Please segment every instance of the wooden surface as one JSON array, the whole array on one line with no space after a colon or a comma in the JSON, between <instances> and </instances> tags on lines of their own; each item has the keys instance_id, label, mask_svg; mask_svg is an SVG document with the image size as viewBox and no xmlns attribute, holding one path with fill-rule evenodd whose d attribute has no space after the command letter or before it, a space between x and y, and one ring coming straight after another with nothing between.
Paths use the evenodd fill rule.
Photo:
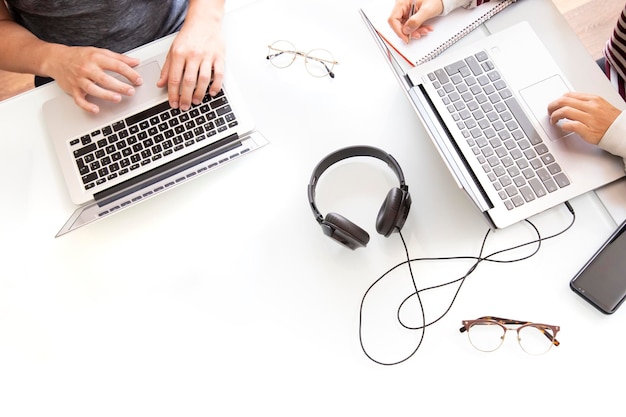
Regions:
<instances>
[{"instance_id":1,"label":"wooden surface","mask_svg":"<svg viewBox=\"0 0 626 417\"><path fill-rule=\"evenodd\" d=\"M611 35L616 22L625 4L624 0L553 0L554 3L564 16L568 22L595 59L602 57L602 52L606 42Z\"/></svg>"},{"instance_id":2,"label":"wooden surface","mask_svg":"<svg viewBox=\"0 0 626 417\"><path fill-rule=\"evenodd\" d=\"M624 4L624 0L552 0L567 20L591 54L596 59L602 56L604 46L611 33ZM33 88L33 76L28 74L18 74L0 71L0 101Z\"/></svg>"}]
</instances>

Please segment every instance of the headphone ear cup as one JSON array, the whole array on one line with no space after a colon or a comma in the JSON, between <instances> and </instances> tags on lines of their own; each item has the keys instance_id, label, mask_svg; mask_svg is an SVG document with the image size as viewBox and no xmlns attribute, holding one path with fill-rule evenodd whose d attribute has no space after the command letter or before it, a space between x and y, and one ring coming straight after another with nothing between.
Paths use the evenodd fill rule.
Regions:
<instances>
[{"instance_id":1,"label":"headphone ear cup","mask_svg":"<svg viewBox=\"0 0 626 417\"><path fill-rule=\"evenodd\" d=\"M408 210L403 210L402 205L403 205L404 193L400 188L392 188L388 193L384 202L379 211L376 222L376 229L378 233L386 237L390 236L396 227L401 228L404 224Z\"/></svg>"},{"instance_id":2,"label":"headphone ear cup","mask_svg":"<svg viewBox=\"0 0 626 417\"><path fill-rule=\"evenodd\" d=\"M364 230L344 217L336 213L328 213L325 218L322 224L325 234L353 250L359 247L365 247L369 241L370 238L368 233Z\"/></svg>"}]
</instances>

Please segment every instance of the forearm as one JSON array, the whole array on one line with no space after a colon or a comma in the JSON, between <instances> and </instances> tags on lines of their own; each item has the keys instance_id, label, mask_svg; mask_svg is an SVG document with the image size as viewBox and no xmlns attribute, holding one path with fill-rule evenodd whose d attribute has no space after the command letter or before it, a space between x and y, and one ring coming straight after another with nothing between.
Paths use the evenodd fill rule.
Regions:
<instances>
[{"instance_id":1,"label":"forearm","mask_svg":"<svg viewBox=\"0 0 626 417\"><path fill-rule=\"evenodd\" d=\"M33 74L45 76L50 76L49 67L51 63L50 57L58 56L59 49L66 48L62 45L48 43L39 39L26 29L11 20L0 20L0 35L4 41L0 43L0 69L13 72Z\"/></svg>"},{"instance_id":2,"label":"forearm","mask_svg":"<svg viewBox=\"0 0 626 417\"><path fill-rule=\"evenodd\" d=\"M185 21L184 26L188 25L197 24L209 25L213 26L217 25L221 26L224 14L224 8L225 0L190 0L189 7Z\"/></svg>"}]
</instances>

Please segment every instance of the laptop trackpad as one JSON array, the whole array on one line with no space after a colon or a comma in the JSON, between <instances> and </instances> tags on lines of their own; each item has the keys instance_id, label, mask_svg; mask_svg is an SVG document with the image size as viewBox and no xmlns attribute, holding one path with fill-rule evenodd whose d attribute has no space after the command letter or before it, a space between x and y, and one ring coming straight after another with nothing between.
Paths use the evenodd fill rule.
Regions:
<instances>
[{"instance_id":1,"label":"laptop trackpad","mask_svg":"<svg viewBox=\"0 0 626 417\"><path fill-rule=\"evenodd\" d=\"M153 103L158 99L162 100L166 98L166 89L155 87L160 77L160 67L157 61L156 60L141 64L135 69L141 76L143 82L141 86L135 87L135 94L132 96L122 96L122 102L116 103L89 96L88 95L87 100L99 106L100 110L99 116L106 118L116 117L120 115L126 114L132 109L139 106L146 106L146 103ZM113 76L123 82L130 85L130 82L123 76L117 74Z\"/></svg>"},{"instance_id":2,"label":"laptop trackpad","mask_svg":"<svg viewBox=\"0 0 626 417\"><path fill-rule=\"evenodd\" d=\"M557 140L572 134L571 132L565 132L560 128L560 124L564 122L564 119L555 125L551 124L549 118L547 110L548 104L570 90L559 75L555 75L537 83L520 91L522 97L526 104L531 110L534 116L551 140Z\"/></svg>"}]
</instances>

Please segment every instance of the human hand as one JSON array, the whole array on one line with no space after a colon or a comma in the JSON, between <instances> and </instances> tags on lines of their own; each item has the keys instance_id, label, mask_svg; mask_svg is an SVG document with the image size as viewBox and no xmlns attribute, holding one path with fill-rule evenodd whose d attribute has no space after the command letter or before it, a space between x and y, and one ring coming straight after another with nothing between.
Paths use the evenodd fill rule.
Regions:
<instances>
[{"instance_id":1,"label":"human hand","mask_svg":"<svg viewBox=\"0 0 626 417\"><path fill-rule=\"evenodd\" d=\"M601 97L589 94L574 92L568 92L548 105L548 113L550 117L550 121L553 125L563 119L568 119L560 124L561 129L567 132L573 132L578 134L586 141L592 144L597 145L600 141L608 129L621 113L621 110L616 108Z\"/></svg>"},{"instance_id":2,"label":"human hand","mask_svg":"<svg viewBox=\"0 0 626 417\"><path fill-rule=\"evenodd\" d=\"M139 64L139 60L104 49L92 47L68 47L59 45L49 56L47 74L53 78L65 92L71 95L78 106L87 111L94 114L99 112L99 106L87 100L87 95L114 102L121 102L122 95L131 96L135 93L134 87L143 84L140 75L132 68ZM126 78L132 85L125 83L109 73L119 74Z\"/></svg>"},{"instance_id":3,"label":"human hand","mask_svg":"<svg viewBox=\"0 0 626 417\"><path fill-rule=\"evenodd\" d=\"M422 36L426 35L434 29L429 25L424 25L424 21L439 15L443 12L443 7L442 0L397 0L388 19L388 23L396 34L407 43L412 39L418 39ZM414 14L410 16L412 2L414 6L413 10Z\"/></svg>"},{"instance_id":4,"label":"human hand","mask_svg":"<svg viewBox=\"0 0 626 417\"><path fill-rule=\"evenodd\" d=\"M200 104L208 89L210 95L214 96L221 90L224 75L225 59L225 47L220 30L220 25L205 22L185 24L174 40L169 51L158 82L157 86L161 87L168 86L168 99L171 107L183 110L188 110L192 104Z\"/></svg>"}]
</instances>

